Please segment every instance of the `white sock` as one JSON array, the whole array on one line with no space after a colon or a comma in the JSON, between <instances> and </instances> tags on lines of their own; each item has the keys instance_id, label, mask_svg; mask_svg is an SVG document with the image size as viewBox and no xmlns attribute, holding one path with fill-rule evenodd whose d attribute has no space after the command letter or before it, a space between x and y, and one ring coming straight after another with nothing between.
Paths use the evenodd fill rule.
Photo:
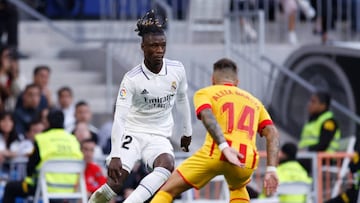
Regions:
<instances>
[{"instance_id":1,"label":"white sock","mask_svg":"<svg viewBox=\"0 0 360 203\"><path fill-rule=\"evenodd\" d=\"M130 195L123 203L142 203L146 201L148 199L161 187L170 176L171 172L166 169L162 167L156 167L153 172L149 174L141 180L140 184L139 185Z\"/></svg>"},{"instance_id":2,"label":"white sock","mask_svg":"<svg viewBox=\"0 0 360 203\"><path fill-rule=\"evenodd\" d=\"M104 184L92 194L88 202L89 203L106 203L108 202L117 195L107 184Z\"/></svg>"}]
</instances>

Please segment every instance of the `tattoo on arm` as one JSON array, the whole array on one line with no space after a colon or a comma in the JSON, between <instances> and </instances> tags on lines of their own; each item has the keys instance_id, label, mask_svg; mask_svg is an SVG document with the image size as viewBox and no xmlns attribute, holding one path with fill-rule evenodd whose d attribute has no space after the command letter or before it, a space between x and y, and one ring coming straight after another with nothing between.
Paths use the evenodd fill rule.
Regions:
<instances>
[{"instance_id":1,"label":"tattoo on arm","mask_svg":"<svg viewBox=\"0 0 360 203\"><path fill-rule=\"evenodd\" d=\"M274 125L269 125L264 128L261 133L266 139L267 160L267 165L270 166L277 166L278 164L278 156L280 143L279 140L279 136L277 130Z\"/></svg>"},{"instance_id":2,"label":"tattoo on arm","mask_svg":"<svg viewBox=\"0 0 360 203\"><path fill-rule=\"evenodd\" d=\"M226 141L223 134L222 130L210 109L206 109L200 112L201 119L205 127L211 136L216 142L218 144L220 144Z\"/></svg>"}]
</instances>

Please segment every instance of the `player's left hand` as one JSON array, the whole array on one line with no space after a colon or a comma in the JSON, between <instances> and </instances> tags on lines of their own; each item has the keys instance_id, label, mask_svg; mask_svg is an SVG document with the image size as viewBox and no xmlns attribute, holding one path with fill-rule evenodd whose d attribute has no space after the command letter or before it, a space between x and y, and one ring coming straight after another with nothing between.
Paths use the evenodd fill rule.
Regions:
<instances>
[{"instance_id":1,"label":"player's left hand","mask_svg":"<svg viewBox=\"0 0 360 203\"><path fill-rule=\"evenodd\" d=\"M191 142L192 138L191 136L187 136L183 135L181 138L181 142L180 146L182 150L182 151L187 152L189 152L189 146Z\"/></svg>"}]
</instances>

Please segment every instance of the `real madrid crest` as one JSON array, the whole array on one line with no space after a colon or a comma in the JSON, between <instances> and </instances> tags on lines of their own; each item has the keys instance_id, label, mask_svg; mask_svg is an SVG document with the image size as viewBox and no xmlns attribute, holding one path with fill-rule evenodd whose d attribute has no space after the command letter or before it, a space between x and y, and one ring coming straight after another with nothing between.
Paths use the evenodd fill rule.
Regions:
<instances>
[{"instance_id":1,"label":"real madrid crest","mask_svg":"<svg viewBox=\"0 0 360 203\"><path fill-rule=\"evenodd\" d=\"M176 81L173 81L171 85L171 92L175 92L177 88L177 84Z\"/></svg>"}]
</instances>

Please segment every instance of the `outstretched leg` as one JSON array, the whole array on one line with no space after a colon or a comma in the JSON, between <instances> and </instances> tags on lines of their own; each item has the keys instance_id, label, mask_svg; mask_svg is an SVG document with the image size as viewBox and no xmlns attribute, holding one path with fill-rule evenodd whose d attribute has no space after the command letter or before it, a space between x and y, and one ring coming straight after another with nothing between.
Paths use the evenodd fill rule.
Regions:
<instances>
[{"instance_id":1,"label":"outstretched leg","mask_svg":"<svg viewBox=\"0 0 360 203\"><path fill-rule=\"evenodd\" d=\"M121 174L120 181L117 183L112 179L109 177L108 176L107 183L103 185L97 190L92 194L88 202L89 203L107 203L112 199L118 195L121 191L124 181L125 181L129 174L129 172L123 169L121 169Z\"/></svg>"},{"instance_id":2,"label":"outstretched leg","mask_svg":"<svg viewBox=\"0 0 360 203\"><path fill-rule=\"evenodd\" d=\"M171 174L174 168L174 159L172 155L165 153L160 155L155 159L154 164L154 170L149 174L141 180L140 184L138 186L130 195L124 202L125 203L142 203L154 195L157 190L167 181Z\"/></svg>"},{"instance_id":3,"label":"outstretched leg","mask_svg":"<svg viewBox=\"0 0 360 203\"><path fill-rule=\"evenodd\" d=\"M167 182L165 184L156 195L155 195L150 203L170 203L172 202L174 197L176 197L183 192L191 188L192 186L186 183L184 180L177 171L174 171L171 175Z\"/></svg>"}]
</instances>

